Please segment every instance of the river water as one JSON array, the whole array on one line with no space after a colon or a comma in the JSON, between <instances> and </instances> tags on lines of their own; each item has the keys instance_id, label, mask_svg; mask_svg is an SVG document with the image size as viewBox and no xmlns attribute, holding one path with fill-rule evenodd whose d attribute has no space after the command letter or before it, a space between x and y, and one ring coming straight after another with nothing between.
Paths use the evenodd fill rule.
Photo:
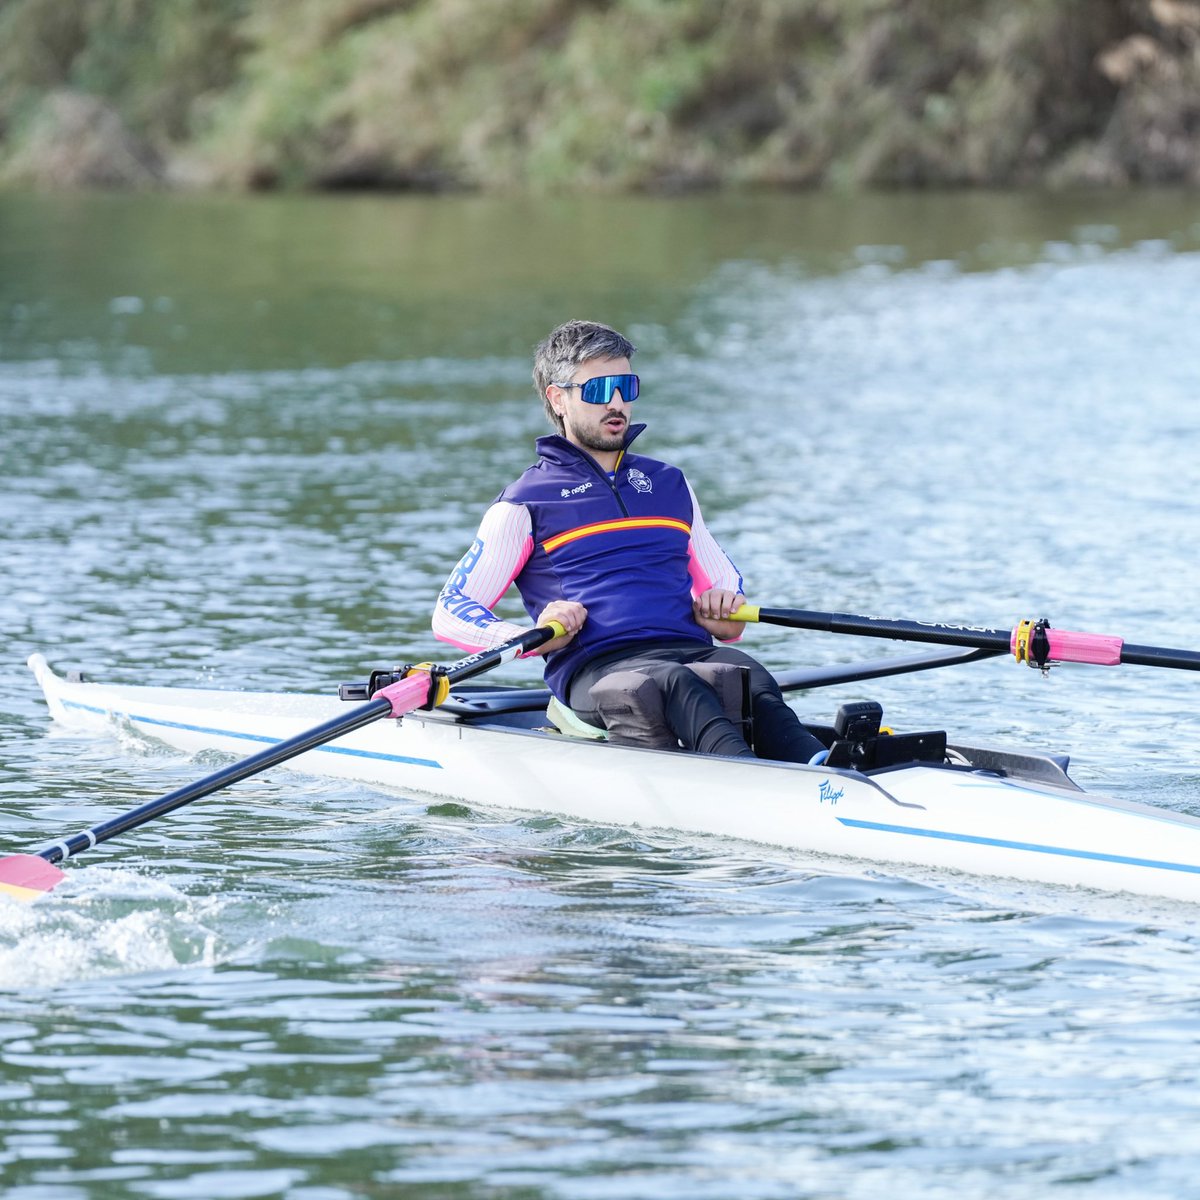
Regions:
<instances>
[{"instance_id":1,"label":"river water","mask_svg":"<svg viewBox=\"0 0 1200 1200\"><path fill-rule=\"evenodd\" d=\"M0 197L0 809L4 851L32 849L208 773L220 759L185 757L119 729L85 736L53 727L23 660L34 650L101 680L318 691L397 660L447 656L427 632L431 599L491 497L526 465L544 421L527 380L530 346L561 318L588 315L623 327L640 347L642 450L683 465L758 603L1006 627L1027 616L1167 647L1200 646L1197 470L1200 211L1183 195L1053 197L968 195L642 199ZM447 804L279 769L108 843L71 865L72 884L32 907L0 902L0 1181L6 1200L425 1197L558 1200L1180 1197L1192 1194L1200 1155L1200 952L1194 907L767 851L760 847ZM1000 660L798 696L797 710L825 720L844 699L879 698L892 724L1071 754L1077 780L1090 789L1200 813L1197 679L1168 669L1061 667L1049 676ZM756 626L745 645L776 668L877 656L894 646ZM498 678L533 683L530 665L509 665Z\"/></svg>"}]
</instances>

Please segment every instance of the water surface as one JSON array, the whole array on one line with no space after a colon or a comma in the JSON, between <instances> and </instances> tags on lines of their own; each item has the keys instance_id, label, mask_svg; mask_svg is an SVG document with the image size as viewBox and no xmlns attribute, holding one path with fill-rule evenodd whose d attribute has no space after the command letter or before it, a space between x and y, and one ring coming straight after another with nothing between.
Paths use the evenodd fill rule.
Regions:
<instances>
[{"instance_id":1,"label":"water surface","mask_svg":"<svg viewBox=\"0 0 1200 1200\"><path fill-rule=\"evenodd\" d=\"M1195 295L1200 294L1200 223L1185 196L923 196L581 200L0 197L0 629L0 800L6 849L28 849L142 802L213 769L119 730L85 737L52 727L23 662L32 650L99 678L152 684L326 690L375 666L440 654L427 629L431 599L486 503L524 466L544 422L528 381L529 347L561 318L584 314L622 326L641 347L643 449L683 465L758 602L1005 627L1026 616L1166 646L1197 647ZM579 1198L1176 1197L1195 1175L1200 974L1192 907L771 852L761 847L446 804L278 770L111 842L73 865L71 882L34 908L0 905L0 1171L6 1197ZM1049 676L995 661L797 697L799 711L826 719L842 700L879 698L894 725L1066 752L1085 787L1198 812L1196 680L1171 670L1058 668ZM886 643L755 627L746 644L776 667L880 655ZM499 677L532 683L530 667L510 665Z\"/></svg>"}]
</instances>

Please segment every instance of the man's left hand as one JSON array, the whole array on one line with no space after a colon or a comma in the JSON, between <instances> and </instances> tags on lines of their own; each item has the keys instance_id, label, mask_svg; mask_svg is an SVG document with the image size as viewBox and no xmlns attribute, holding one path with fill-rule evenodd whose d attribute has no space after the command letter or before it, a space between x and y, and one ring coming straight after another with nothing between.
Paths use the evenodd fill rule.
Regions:
<instances>
[{"instance_id":1,"label":"man's left hand","mask_svg":"<svg viewBox=\"0 0 1200 1200\"><path fill-rule=\"evenodd\" d=\"M729 615L739 609L746 601L742 594L725 589L711 588L694 599L693 605L695 620L711 635L721 641L731 641L740 638L745 627L743 622L729 620Z\"/></svg>"}]
</instances>

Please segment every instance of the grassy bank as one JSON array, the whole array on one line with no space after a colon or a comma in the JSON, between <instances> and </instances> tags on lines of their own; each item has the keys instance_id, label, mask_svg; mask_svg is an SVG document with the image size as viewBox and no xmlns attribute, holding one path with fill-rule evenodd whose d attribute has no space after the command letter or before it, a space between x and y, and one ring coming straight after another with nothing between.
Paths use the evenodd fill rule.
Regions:
<instances>
[{"instance_id":1,"label":"grassy bank","mask_svg":"<svg viewBox=\"0 0 1200 1200\"><path fill-rule=\"evenodd\" d=\"M853 187L1200 183L1200 0L633 0L74 0L8 0L0 9L0 180L52 186L677 190L714 186Z\"/></svg>"}]
</instances>

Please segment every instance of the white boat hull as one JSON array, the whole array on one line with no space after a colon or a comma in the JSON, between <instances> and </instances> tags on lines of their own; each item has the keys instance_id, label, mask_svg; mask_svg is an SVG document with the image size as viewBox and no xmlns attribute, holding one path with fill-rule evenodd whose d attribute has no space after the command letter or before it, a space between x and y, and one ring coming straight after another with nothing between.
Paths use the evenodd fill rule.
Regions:
<instances>
[{"instance_id":1,"label":"white boat hull","mask_svg":"<svg viewBox=\"0 0 1200 1200\"><path fill-rule=\"evenodd\" d=\"M887 864L913 864L991 876L1200 901L1200 820L1164 809L1085 794L1046 760L1032 759L1045 778L1039 781L968 767L915 764L871 772L727 759L615 746L490 721L464 721L441 710L376 722L294 759L292 770L334 776L485 806L564 815L588 821L712 835ZM116 719L185 752L216 749L241 757L344 714L348 708L334 697L107 685L63 679L36 654L29 661L55 719L68 726L103 729ZM993 753L960 748L977 763Z\"/></svg>"}]
</instances>

